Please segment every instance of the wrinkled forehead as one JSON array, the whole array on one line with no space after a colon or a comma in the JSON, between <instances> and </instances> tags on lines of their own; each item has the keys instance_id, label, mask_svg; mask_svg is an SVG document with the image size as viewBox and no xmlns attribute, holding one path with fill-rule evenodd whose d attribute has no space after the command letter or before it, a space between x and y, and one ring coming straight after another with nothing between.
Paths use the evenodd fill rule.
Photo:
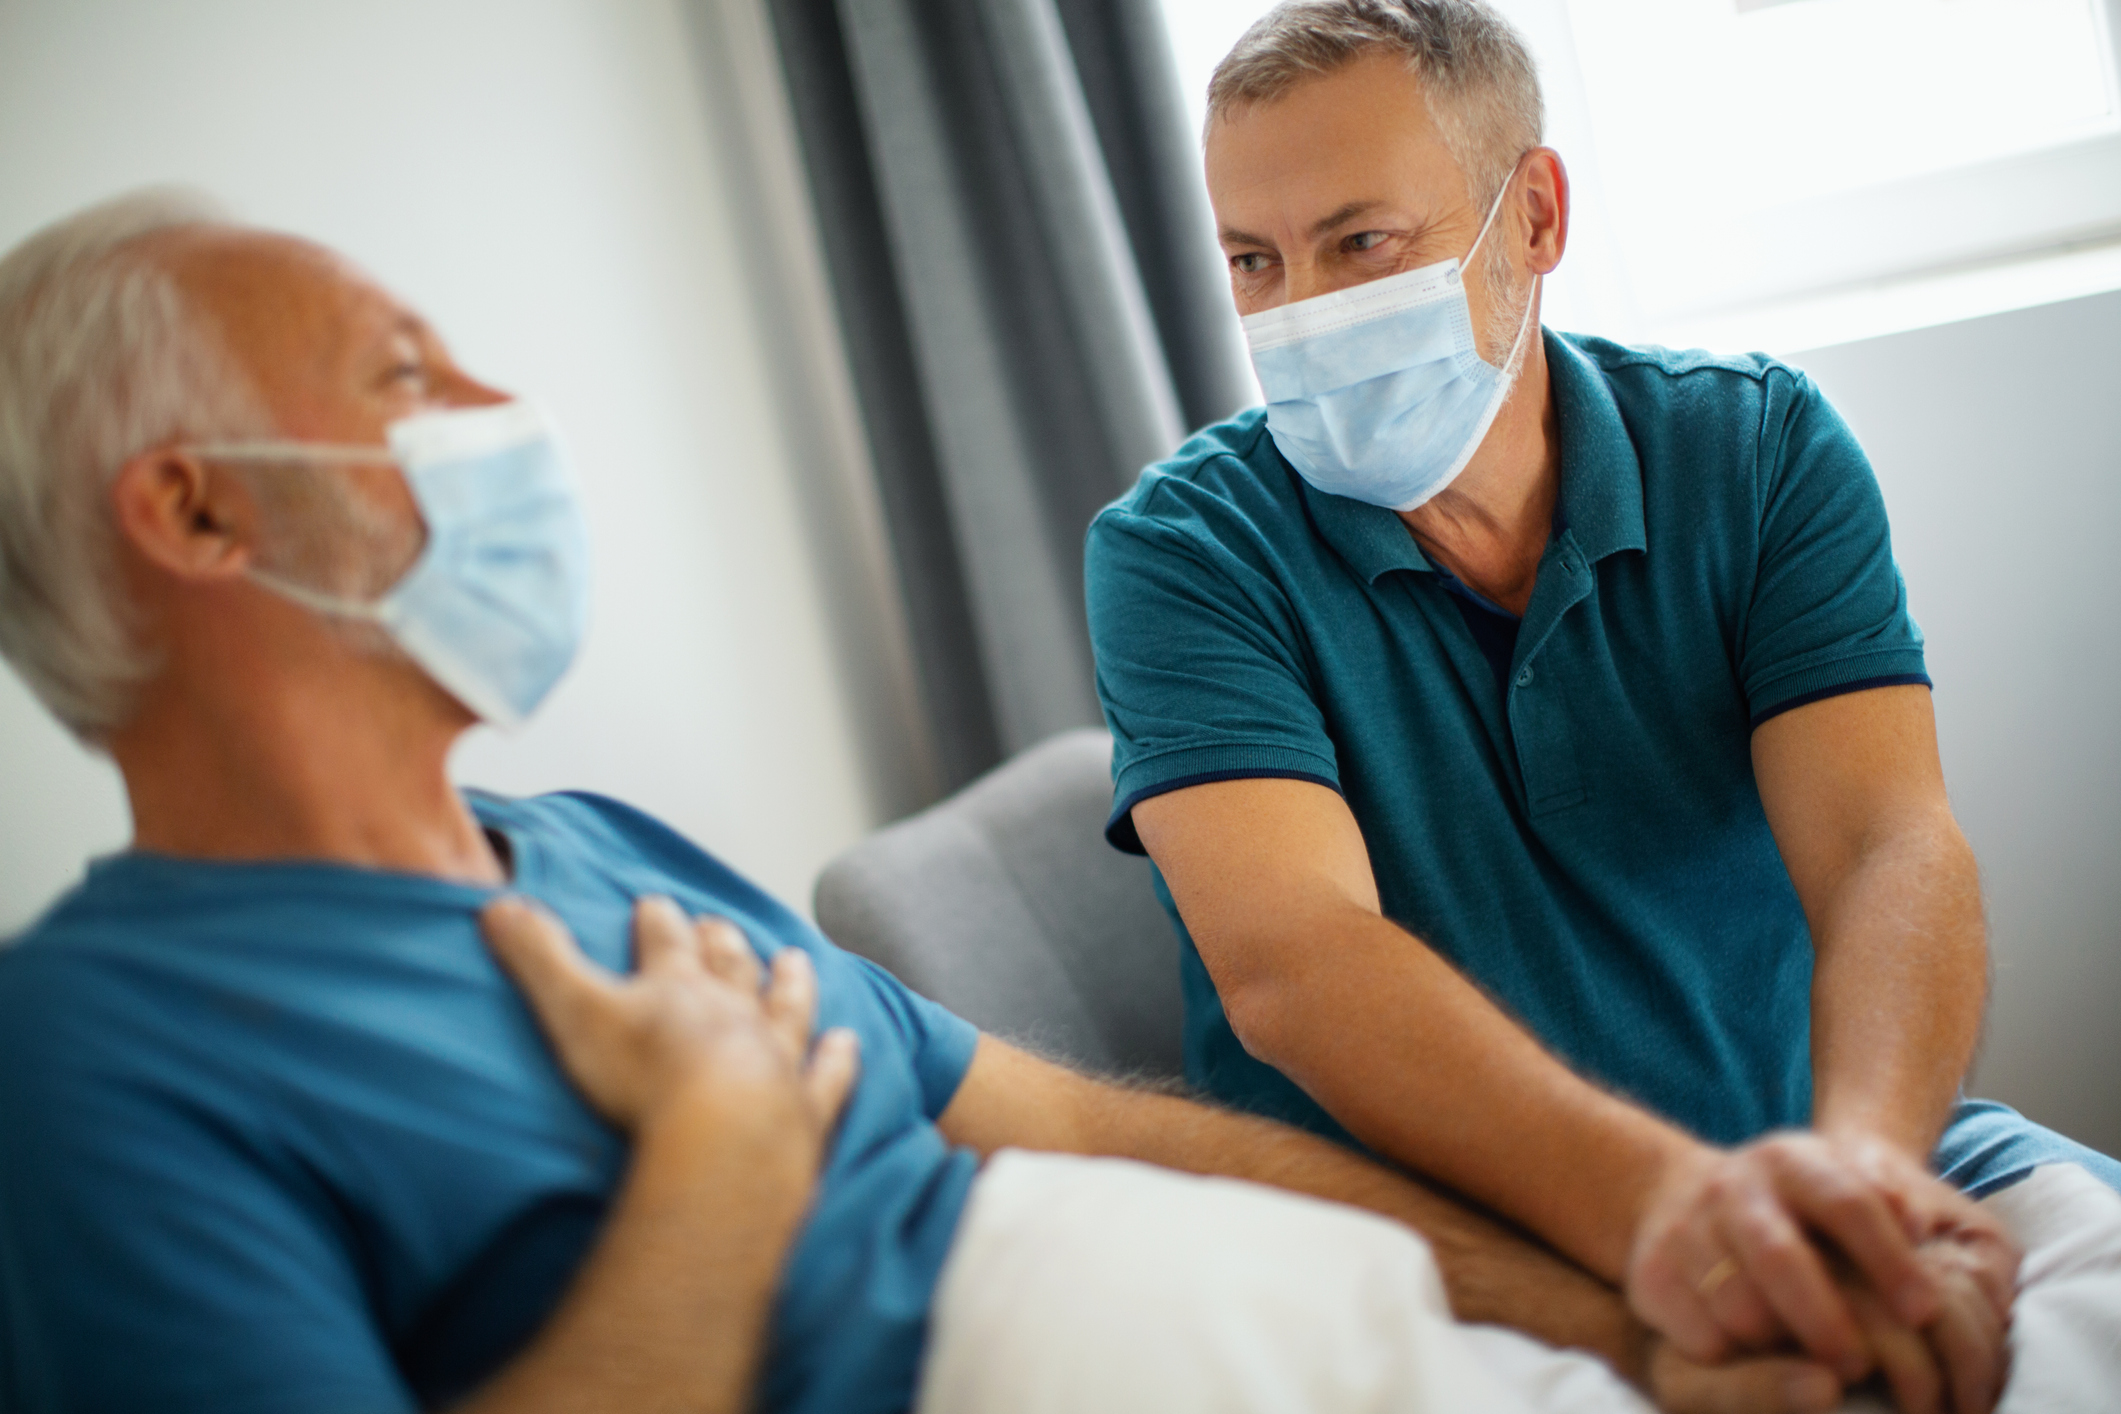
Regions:
<instances>
[{"instance_id":1,"label":"wrinkled forehead","mask_svg":"<svg viewBox=\"0 0 2121 1414\"><path fill-rule=\"evenodd\" d=\"M420 337L425 329L415 314L345 257L321 245L282 234L229 227L196 227L170 233L162 259L187 298L218 327L232 356L242 365L271 409L292 411L355 396L364 364L387 353L394 342Z\"/></svg>"},{"instance_id":2,"label":"wrinkled forehead","mask_svg":"<svg viewBox=\"0 0 2121 1414\"><path fill-rule=\"evenodd\" d=\"M1333 209L1352 201L1410 201L1425 207L1456 204L1464 198L1464 175L1433 116L1420 80L1398 56L1381 54L1358 57L1330 71L1301 79L1272 96L1236 105L1208 126L1203 163L1212 199L1221 218L1264 216L1263 206L1284 208L1287 215Z\"/></svg>"}]
</instances>

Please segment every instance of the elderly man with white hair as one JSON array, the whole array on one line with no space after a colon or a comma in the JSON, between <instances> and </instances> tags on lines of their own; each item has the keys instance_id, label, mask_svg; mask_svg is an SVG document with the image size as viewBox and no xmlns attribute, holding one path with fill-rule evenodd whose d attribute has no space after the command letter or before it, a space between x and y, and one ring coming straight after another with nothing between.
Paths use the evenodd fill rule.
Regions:
<instances>
[{"instance_id":1,"label":"elderly man with white hair","mask_svg":"<svg viewBox=\"0 0 2121 1414\"><path fill-rule=\"evenodd\" d=\"M1976 865L1945 798L1924 661L1872 472L1848 430L1802 373L1769 359L1633 348L1540 327L1540 288L1568 243L1570 187L1560 156L1543 144L1539 81L1524 42L1484 0L1287 0L1242 36L1211 79L1204 165L1220 238L1266 404L1199 432L1097 519L1085 579L1101 691L1115 743L1112 843L1153 857L1183 942L1188 1077L1218 1099L1353 1144L1487 1204L1626 1291L1634 1310L1696 1359L1800 1348L1850 1382L1881 1366L1905 1409L1985 1409L1997 1387L2017 1253L1976 1201L2046 1172L2121 1187L2114 1161L1959 1091L1980 1027L1987 963ZM1947 1254L1991 1296L1970 1333L1939 1304ZM1867 1334L1881 1311L1918 1339Z\"/></svg>"},{"instance_id":2,"label":"elderly man with white hair","mask_svg":"<svg viewBox=\"0 0 2121 1414\"><path fill-rule=\"evenodd\" d=\"M560 450L539 413L474 380L414 313L328 250L154 194L122 199L52 225L0 260L0 649L58 718L123 772L135 833L0 956L0 1405L11 1411L773 1410L834 1411L1641 1409L1615 1368L1680 1410L1814 1408L1834 1396L1829 1372L1791 1355L1708 1369L1652 1339L1607 1286L1508 1229L1340 1146L1273 1122L1081 1077L994 1041L842 951L721 863L638 812L590 794L518 800L453 789L444 762L468 727L529 715L567 667L581 631L586 546ZM1947 1292L1970 1338L1984 1338L1985 1296L1965 1282Z\"/></svg>"}]
</instances>

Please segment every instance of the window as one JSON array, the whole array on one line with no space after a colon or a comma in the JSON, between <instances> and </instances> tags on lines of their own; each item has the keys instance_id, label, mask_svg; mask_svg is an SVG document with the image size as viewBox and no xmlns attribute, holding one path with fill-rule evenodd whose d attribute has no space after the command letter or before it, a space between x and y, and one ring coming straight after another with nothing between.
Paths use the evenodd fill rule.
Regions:
<instances>
[{"instance_id":1,"label":"window","mask_svg":"<svg viewBox=\"0 0 2121 1414\"><path fill-rule=\"evenodd\" d=\"M2121 236L2121 105L2116 105L2114 51L2102 0L1568 0L1569 19L1607 217L1641 316L1649 321L2006 257L2072 242Z\"/></svg>"},{"instance_id":2,"label":"window","mask_svg":"<svg viewBox=\"0 0 2121 1414\"><path fill-rule=\"evenodd\" d=\"M1571 172L1575 205L1570 255L1546 289L1546 322L1634 339L1792 350L2121 286L2121 83L2117 83L2121 0L1497 0L1525 33L1539 62L1549 106L1549 137ZM1197 123L1209 72L1267 0L1162 0L1183 82Z\"/></svg>"}]
</instances>

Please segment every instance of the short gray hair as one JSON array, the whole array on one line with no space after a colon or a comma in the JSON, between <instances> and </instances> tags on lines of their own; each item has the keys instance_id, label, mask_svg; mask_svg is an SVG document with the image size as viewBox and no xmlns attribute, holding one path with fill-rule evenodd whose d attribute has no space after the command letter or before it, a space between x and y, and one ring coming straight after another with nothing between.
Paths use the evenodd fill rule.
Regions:
<instances>
[{"instance_id":1,"label":"short gray hair","mask_svg":"<svg viewBox=\"0 0 2121 1414\"><path fill-rule=\"evenodd\" d=\"M1471 201L1483 209L1496 199L1524 153L1542 142L1545 113L1536 68L1528 47L1513 26L1484 0L1286 0L1249 27L1213 72L1206 97L1209 127L1232 111L1276 98L1297 84L1375 53L1398 54L1420 81L1426 105L1446 147L1464 172Z\"/></svg>"},{"instance_id":2,"label":"short gray hair","mask_svg":"<svg viewBox=\"0 0 2121 1414\"><path fill-rule=\"evenodd\" d=\"M138 452L184 438L229 438L267 434L271 429L251 382L228 352L216 324L196 311L144 237L173 228L223 223L223 208L198 193L155 188L122 196L46 226L0 259L0 650L57 719L92 746L126 721L138 688L157 668L154 652L141 641L119 571L117 532L105 492L119 467Z\"/></svg>"}]
</instances>

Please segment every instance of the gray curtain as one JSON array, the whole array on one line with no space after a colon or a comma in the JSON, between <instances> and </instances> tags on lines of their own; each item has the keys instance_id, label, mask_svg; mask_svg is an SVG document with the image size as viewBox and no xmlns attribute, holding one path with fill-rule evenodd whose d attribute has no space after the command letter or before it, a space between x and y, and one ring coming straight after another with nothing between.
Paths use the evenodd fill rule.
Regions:
<instances>
[{"instance_id":1,"label":"gray curtain","mask_svg":"<svg viewBox=\"0 0 2121 1414\"><path fill-rule=\"evenodd\" d=\"M1153 0L767 0L884 507L924 705L948 788L1038 739L1098 719L1081 595L1081 538L1091 516L1193 428L1237 409L1250 387L1161 21Z\"/></svg>"}]
</instances>

